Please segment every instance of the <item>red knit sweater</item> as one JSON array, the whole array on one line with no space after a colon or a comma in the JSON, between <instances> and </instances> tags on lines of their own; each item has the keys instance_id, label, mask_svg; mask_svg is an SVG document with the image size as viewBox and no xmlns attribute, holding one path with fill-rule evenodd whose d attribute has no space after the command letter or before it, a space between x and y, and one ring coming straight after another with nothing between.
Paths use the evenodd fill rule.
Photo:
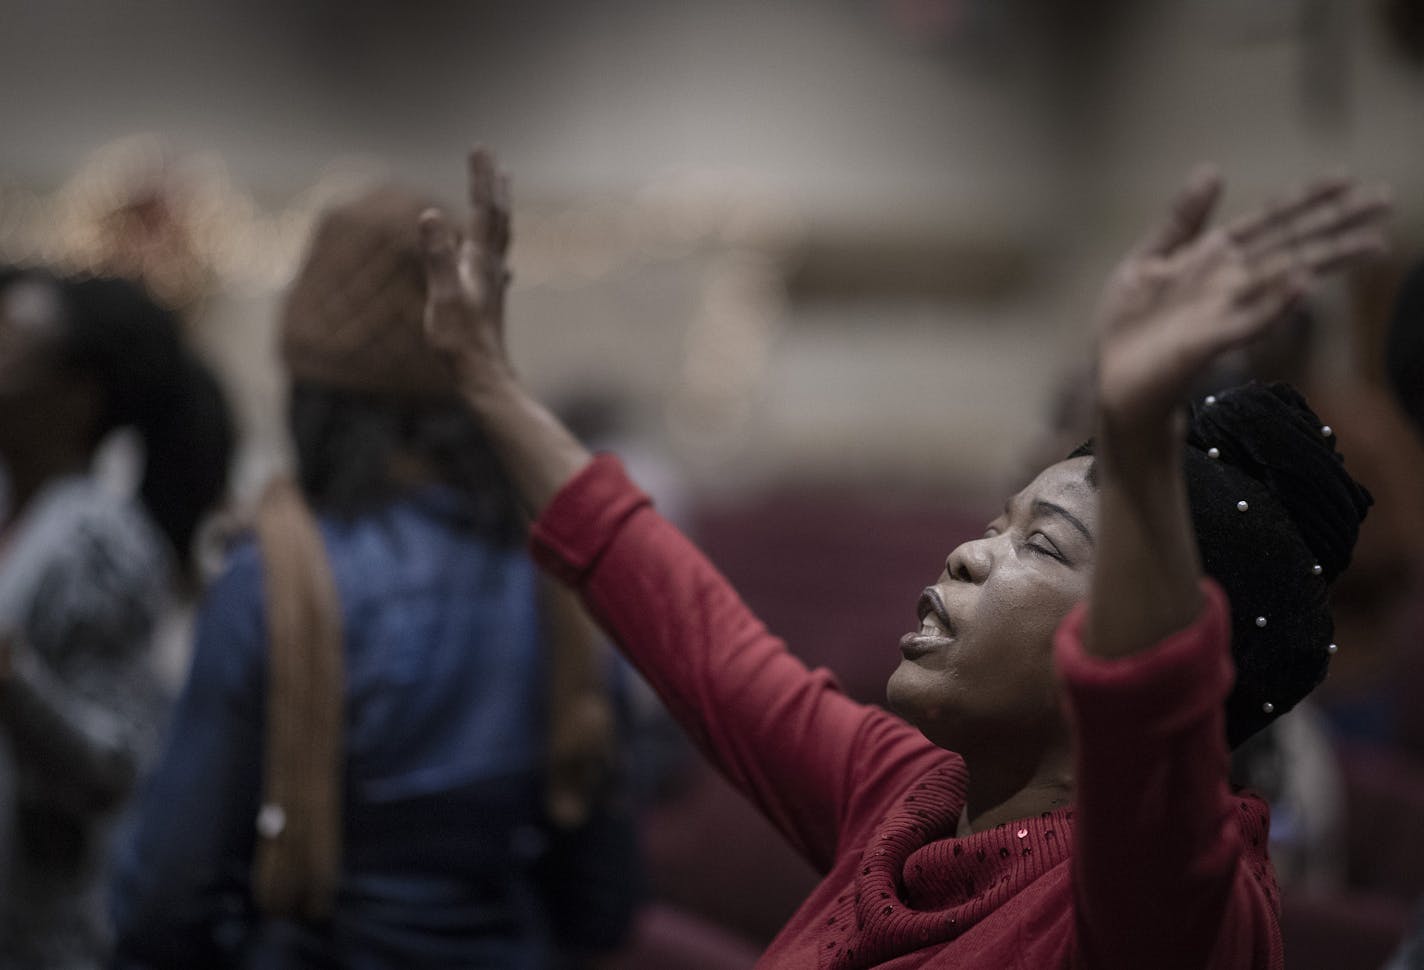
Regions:
<instances>
[{"instance_id":1,"label":"red knit sweater","mask_svg":"<svg viewBox=\"0 0 1424 970\"><path fill-rule=\"evenodd\" d=\"M703 750L824 877L758 962L762 968L889 968L1161 970L1165 968L1282 968L1277 889L1266 852L1267 812L1261 800L1229 789L1222 705L1232 679L1227 605L1218 587L1207 582L1205 608L1195 623L1141 654L1109 662L1088 656L1080 646L1081 607L1063 621L1054 652L1078 752L1073 806L963 838L953 837L964 804L967 770L960 756L934 746L903 720L846 698L829 672L809 670L764 629L723 578L627 479L615 458L600 455L556 496L532 531L536 558L574 587Z\"/></svg>"}]
</instances>

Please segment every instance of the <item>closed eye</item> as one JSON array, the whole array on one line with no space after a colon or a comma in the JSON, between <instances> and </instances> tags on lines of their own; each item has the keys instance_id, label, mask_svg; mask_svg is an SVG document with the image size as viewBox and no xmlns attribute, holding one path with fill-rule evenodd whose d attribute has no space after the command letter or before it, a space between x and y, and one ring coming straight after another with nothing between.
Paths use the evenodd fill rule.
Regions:
<instances>
[{"instance_id":1,"label":"closed eye","mask_svg":"<svg viewBox=\"0 0 1424 970\"><path fill-rule=\"evenodd\" d=\"M1035 532L1029 536L1025 544L1027 548L1037 553L1067 564L1068 560L1058 549L1045 533Z\"/></svg>"}]
</instances>

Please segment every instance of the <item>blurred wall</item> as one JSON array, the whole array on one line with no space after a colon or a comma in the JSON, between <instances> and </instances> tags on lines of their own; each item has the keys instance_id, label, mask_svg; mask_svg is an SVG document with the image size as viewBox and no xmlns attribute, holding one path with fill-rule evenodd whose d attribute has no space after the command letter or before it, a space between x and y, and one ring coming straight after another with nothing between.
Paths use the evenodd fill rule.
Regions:
<instances>
[{"instance_id":1,"label":"blurred wall","mask_svg":"<svg viewBox=\"0 0 1424 970\"><path fill-rule=\"evenodd\" d=\"M997 490L1017 476L1063 369L1077 362L1097 281L1195 159L1214 158L1234 180L1230 203L1240 205L1322 167L1344 164L1399 187L1407 239L1424 220L1422 74L1398 58L1374 4L1329 0L1211 0L1048 4L962 0L747 0L385 4L371 1L151 3L59 0L0 7L1 176L13 199L52 201L95 150L133 132L159 132L177 154L202 154L253 225L296 227L321 178L390 174L460 199L462 150L474 139L497 147L517 182L513 343L521 367L546 392L616 387L636 405L643 425L711 485L728 488L786 478L903 482L969 494ZM280 382L269 367L270 324L282 273L216 275L195 326L200 343L226 367L252 437L239 482L248 489L280 461ZM230 249L292 262L246 222L214 231Z\"/></svg>"}]
</instances>

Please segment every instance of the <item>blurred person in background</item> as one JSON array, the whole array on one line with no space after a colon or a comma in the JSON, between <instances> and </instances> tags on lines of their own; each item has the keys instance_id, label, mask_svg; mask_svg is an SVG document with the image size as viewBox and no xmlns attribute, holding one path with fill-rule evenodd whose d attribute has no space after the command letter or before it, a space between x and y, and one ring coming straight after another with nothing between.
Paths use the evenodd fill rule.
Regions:
<instances>
[{"instance_id":1,"label":"blurred person in background","mask_svg":"<svg viewBox=\"0 0 1424 970\"><path fill-rule=\"evenodd\" d=\"M1318 701L1335 738L1342 745L1396 750L1417 759L1424 756L1424 741L1417 701L1424 684L1419 645L1424 628L1424 503L1424 446L1387 387L1357 379L1320 387L1313 398L1339 416L1338 430L1350 440L1352 468L1376 498L1376 507L1361 534L1354 561L1332 595L1340 649Z\"/></svg>"},{"instance_id":2,"label":"blurred person in background","mask_svg":"<svg viewBox=\"0 0 1424 970\"><path fill-rule=\"evenodd\" d=\"M1385 343L1385 367L1390 389L1420 440L1424 440L1424 261L1414 266L1407 276L1397 296ZM1424 646L1416 638L1409 646L1410 654L1405 660L1403 682L1397 696L1399 721L1392 726L1413 743L1412 753L1419 754L1419 741L1424 738L1424 717L1418 713L1418 689L1424 667ZM1382 970L1424 970L1424 898L1416 904L1412 925L1400 947ZM1417 507L1424 508L1424 496L1414 495Z\"/></svg>"},{"instance_id":3,"label":"blurred person in background","mask_svg":"<svg viewBox=\"0 0 1424 970\"><path fill-rule=\"evenodd\" d=\"M1424 397L1424 261L1412 266L1398 293L1386 338L1385 359L1388 384L1413 436L1413 455L1419 457L1407 466L1411 474L1402 485L1400 500L1403 505L1413 498L1411 523L1424 521L1424 501L1419 498L1419 487L1424 484ZM1409 617L1405 622L1407 652L1395 707L1398 715L1391 727L1395 742L1416 758L1424 759L1424 708L1415 702L1424 686L1424 598L1417 595L1419 585L1417 581ZM1417 545L1413 550L1416 581L1424 576L1424 556ZM1408 537L1424 540L1424 523Z\"/></svg>"},{"instance_id":4,"label":"blurred person in background","mask_svg":"<svg viewBox=\"0 0 1424 970\"><path fill-rule=\"evenodd\" d=\"M1390 388L1413 425L1414 431L1424 439L1424 261L1412 267L1400 288L1386 338L1385 361Z\"/></svg>"},{"instance_id":5,"label":"blurred person in background","mask_svg":"<svg viewBox=\"0 0 1424 970\"><path fill-rule=\"evenodd\" d=\"M142 769L153 756L166 704L150 654L155 623L186 572L195 529L224 493L233 435L226 405L216 379L183 345L176 320L133 282L104 278L60 280L39 269L0 269L0 449L8 492L0 541L0 744L15 773L13 799L0 804L0 967L99 967L110 945L101 894L113 820L124 807ZM138 495L121 494L99 480L91 468L102 440L121 427L135 430L144 450Z\"/></svg>"},{"instance_id":6,"label":"blurred person in background","mask_svg":"<svg viewBox=\"0 0 1424 970\"><path fill-rule=\"evenodd\" d=\"M1191 386L1223 352L1260 336L1298 301L1314 276L1384 248L1385 195L1329 178L1210 232L1205 229L1222 186L1216 175L1202 172L1112 278L1100 312L1094 441L1013 496L982 538L956 548L918 602L919 630L905 636L887 696L909 724L844 697L826 671L809 672L750 613L713 567L654 511L611 456L592 457L520 384L505 353L503 302L508 191L486 152L470 157L473 216L462 244L437 212L423 217L431 295L427 330L460 372L465 399L484 426L535 523L530 536L542 564L577 590L707 753L824 876L763 957L765 967L1282 967L1278 893L1265 844L1269 814L1262 800L1228 785L1228 752L1295 705L1323 678L1332 650L1327 588L1345 567L1370 497L1344 470L1331 433L1288 386L1246 385L1184 408Z\"/></svg>"},{"instance_id":7,"label":"blurred person in background","mask_svg":"<svg viewBox=\"0 0 1424 970\"><path fill-rule=\"evenodd\" d=\"M16 832L14 831L16 770L7 745L0 745L0 899L8 899L11 891L10 886L12 855L16 848L15 843ZM1 677L6 671L0 670Z\"/></svg>"},{"instance_id":8,"label":"blurred person in background","mask_svg":"<svg viewBox=\"0 0 1424 970\"><path fill-rule=\"evenodd\" d=\"M121 857L112 897L124 967L550 968L619 944L630 923L638 878L631 817L618 798L613 709L586 625L568 592L541 599L536 570L521 549L524 528L512 492L476 424L458 401L454 372L423 340L425 282L416 224L424 199L387 185L324 214L282 311L281 358L292 380L289 409L298 481L274 481L260 503L254 536L237 544L199 612L192 665L161 762L143 799L137 830Z\"/></svg>"}]
</instances>

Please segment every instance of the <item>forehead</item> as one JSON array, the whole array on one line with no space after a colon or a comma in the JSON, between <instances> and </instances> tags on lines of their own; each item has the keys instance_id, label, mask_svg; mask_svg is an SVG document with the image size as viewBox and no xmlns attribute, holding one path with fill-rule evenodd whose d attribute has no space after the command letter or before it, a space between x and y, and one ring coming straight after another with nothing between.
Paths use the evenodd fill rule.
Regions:
<instances>
[{"instance_id":1,"label":"forehead","mask_svg":"<svg viewBox=\"0 0 1424 970\"><path fill-rule=\"evenodd\" d=\"M1091 526L1096 519L1097 509L1097 487L1088 479L1094 464L1093 456L1081 456L1056 463L1043 470L1022 490L1010 499L1010 506L1029 506L1036 501L1046 501L1063 507Z\"/></svg>"}]
</instances>

